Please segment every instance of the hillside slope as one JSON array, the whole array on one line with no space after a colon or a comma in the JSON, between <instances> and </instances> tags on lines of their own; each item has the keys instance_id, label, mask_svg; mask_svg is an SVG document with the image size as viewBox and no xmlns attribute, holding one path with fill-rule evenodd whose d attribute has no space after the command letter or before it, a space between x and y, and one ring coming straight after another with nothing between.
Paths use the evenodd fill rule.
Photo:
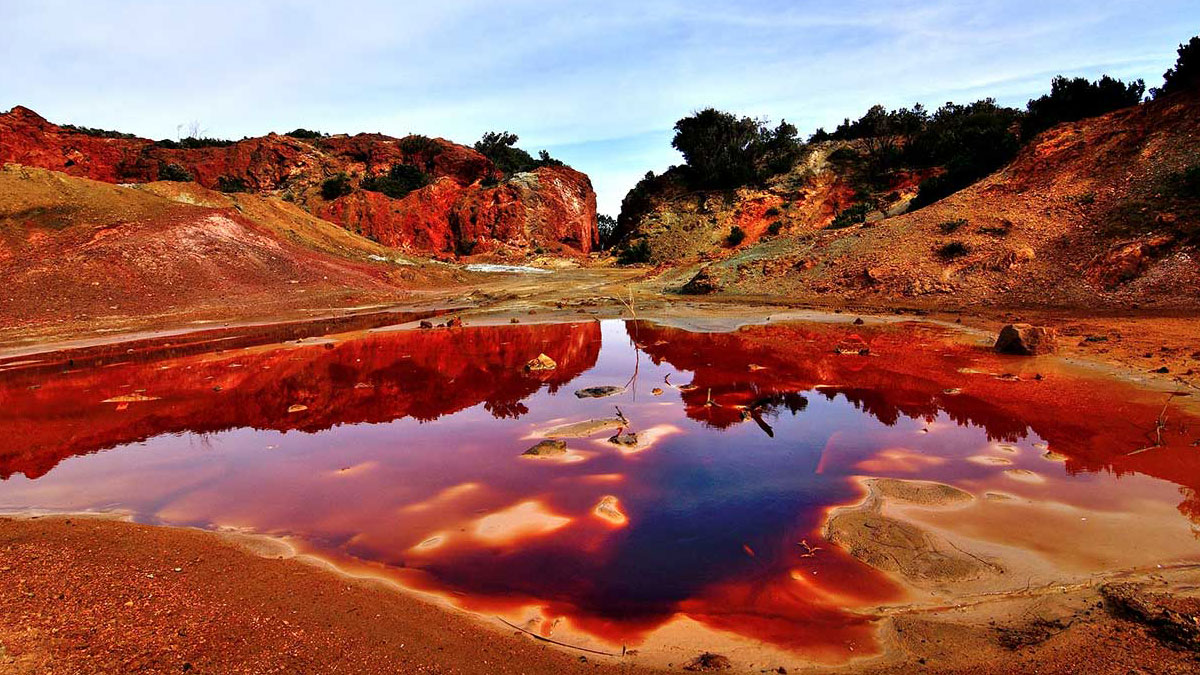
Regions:
<instances>
[{"instance_id":1,"label":"hillside slope","mask_svg":"<svg viewBox=\"0 0 1200 675\"><path fill-rule=\"evenodd\" d=\"M183 178L209 189L256 192L296 203L310 213L383 244L416 254L449 256L489 252L516 258L534 249L576 255L589 253L597 241L595 196L588 176L565 166L544 166L505 178L485 155L445 140L414 136L399 139L377 134L343 135L299 138L276 134L229 143L179 144L53 125L31 110L19 106L0 116L0 162L36 167L111 183L140 183ZM384 176L395 166L414 167L427 175L431 183L397 199L363 187L363 178ZM348 177L346 193L323 196L321 186L328 179L342 174Z\"/></svg>"},{"instance_id":2,"label":"hillside slope","mask_svg":"<svg viewBox=\"0 0 1200 675\"><path fill-rule=\"evenodd\" d=\"M0 170L0 263L5 283L0 292L0 339L172 324L208 319L258 318L301 309L317 310L376 302L396 302L405 288L453 285L459 273L445 266L413 263L388 249L311 216L291 204L251 194L227 195L186 183L153 183L137 186L119 186L38 169L9 165Z\"/></svg>"},{"instance_id":3,"label":"hillside slope","mask_svg":"<svg viewBox=\"0 0 1200 675\"><path fill-rule=\"evenodd\" d=\"M1200 306L1200 97L1190 95L1159 100L1099 117L1056 127L1033 139L1006 168L953 195L920 210L890 217L878 212L865 223L840 229L825 229L832 209L819 207L839 198L837 190L814 191L806 208L820 215L800 219L778 237L755 243L763 225L742 228L750 234L744 246L716 248L717 263L689 263L662 276L666 288L691 292L781 296L810 303L902 304L947 307L978 305L1090 308L1141 306L1167 308ZM741 192L725 203L719 215L748 210L762 199ZM659 198L652 209L671 217L677 200ZM904 184L893 195L896 205L904 205ZM836 176L824 181L836 186Z\"/></svg>"}]
</instances>

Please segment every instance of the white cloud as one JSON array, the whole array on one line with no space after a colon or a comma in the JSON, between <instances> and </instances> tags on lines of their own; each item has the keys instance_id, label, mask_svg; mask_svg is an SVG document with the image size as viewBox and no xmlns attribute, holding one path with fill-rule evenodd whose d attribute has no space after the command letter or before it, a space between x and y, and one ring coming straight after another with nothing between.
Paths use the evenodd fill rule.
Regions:
<instances>
[{"instance_id":1,"label":"white cloud","mask_svg":"<svg viewBox=\"0 0 1200 675\"><path fill-rule=\"evenodd\" d=\"M1174 58L1174 46L1200 25L1200 6L1190 0L1156 1L1153 13L1142 3L1110 0L1008 3L904 0L887 2L714 1L606 2L509 0L504 3L449 0L439 3L236 2L225 0L160 3L128 1L31 2L0 0L0 56L8 66L0 82L0 108L24 103L53 120L127 130L155 138L175 135L177 125L197 120L214 135L237 137L302 126L331 131L422 132L468 143L490 128L517 131L528 150L547 147L593 176L603 211L615 213L625 192L647 169L661 170L678 158L669 146L670 129L677 118L706 105L758 116L785 117L805 130L858 114L874 102L896 105L993 95L1015 105L1041 91L1055 73L1145 77L1151 87Z\"/></svg>"}]
</instances>

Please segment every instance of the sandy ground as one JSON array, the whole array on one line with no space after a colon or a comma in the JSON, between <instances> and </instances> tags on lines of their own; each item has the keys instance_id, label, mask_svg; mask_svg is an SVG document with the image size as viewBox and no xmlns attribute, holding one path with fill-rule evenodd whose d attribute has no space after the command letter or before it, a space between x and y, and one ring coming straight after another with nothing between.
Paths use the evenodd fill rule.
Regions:
<instances>
[{"instance_id":1,"label":"sandy ground","mask_svg":"<svg viewBox=\"0 0 1200 675\"><path fill-rule=\"evenodd\" d=\"M17 674L50 673L557 673L660 672L639 663L636 655L615 658L584 654L544 643L503 625L442 608L374 580L352 578L258 538L140 525L104 517L0 518L0 580L7 593L0 607L0 672ZM788 672L905 673L1192 673L1200 669L1197 647L1173 640L1166 629L1104 598L1110 587L1099 583L1036 588L942 607L896 608L881 627L885 656L839 668ZM1137 596L1154 607L1196 615L1200 608L1196 593L1200 570L1181 566L1138 579ZM667 668L676 671L697 665L694 659ZM759 667L750 672L779 672Z\"/></svg>"},{"instance_id":2,"label":"sandy ground","mask_svg":"<svg viewBox=\"0 0 1200 675\"><path fill-rule=\"evenodd\" d=\"M91 517L58 517L31 519L0 519L0 582L6 593L0 605L0 672L17 674L66 673L586 673L627 671L632 661L605 663L543 643L506 628L485 626L475 619L402 594L380 582L350 578L297 558L280 559L281 550L200 531L154 527Z\"/></svg>"}]
</instances>

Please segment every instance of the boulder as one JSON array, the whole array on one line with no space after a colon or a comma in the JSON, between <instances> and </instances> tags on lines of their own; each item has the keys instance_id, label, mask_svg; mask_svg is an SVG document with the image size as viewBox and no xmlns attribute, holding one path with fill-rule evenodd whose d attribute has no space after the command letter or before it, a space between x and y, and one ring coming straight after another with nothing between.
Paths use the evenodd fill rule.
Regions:
<instances>
[{"instance_id":1,"label":"boulder","mask_svg":"<svg viewBox=\"0 0 1200 675\"><path fill-rule=\"evenodd\" d=\"M1006 325L1000 332L994 346L996 353L1027 356L1052 353L1055 349L1056 343L1055 334L1052 329L1023 323Z\"/></svg>"},{"instance_id":2,"label":"boulder","mask_svg":"<svg viewBox=\"0 0 1200 675\"><path fill-rule=\"evenodd\" d=\"M683 294L697 295L716 293L722 289L722 283L716 274L710 271L710 267L704 267L689 281L680 289Z\"/></svg>"}]
</instances>

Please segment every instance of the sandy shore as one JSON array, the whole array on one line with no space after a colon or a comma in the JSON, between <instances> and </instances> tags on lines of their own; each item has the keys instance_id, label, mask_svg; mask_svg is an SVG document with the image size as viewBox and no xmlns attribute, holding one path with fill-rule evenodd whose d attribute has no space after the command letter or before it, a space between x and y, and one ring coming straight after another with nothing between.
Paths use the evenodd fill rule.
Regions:
<instances>
[{"instance_id":1,"label":"sandy shore","mask_svg":"<svg viewBox=\"0 0 1200 675\"><path fill-rule=\"evenodd\" d=\"M296 558L284 558L270 547L249 547L252 540L193 530L145 526L111 518L78 517L0 518L0 584L6 591L0 606L0 672L17 674L64 673L573 673L626 672L635 667L632 657L621 661L575 653L535 640L499 625L493 629L462 613L451 612L376 581L352 578Z\"/></svg>"}]
</instances>

